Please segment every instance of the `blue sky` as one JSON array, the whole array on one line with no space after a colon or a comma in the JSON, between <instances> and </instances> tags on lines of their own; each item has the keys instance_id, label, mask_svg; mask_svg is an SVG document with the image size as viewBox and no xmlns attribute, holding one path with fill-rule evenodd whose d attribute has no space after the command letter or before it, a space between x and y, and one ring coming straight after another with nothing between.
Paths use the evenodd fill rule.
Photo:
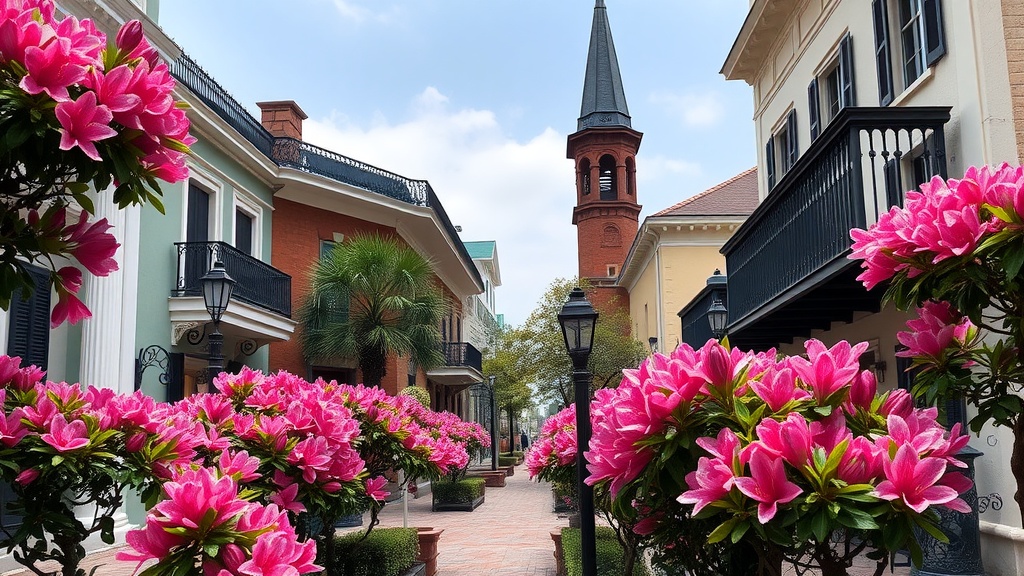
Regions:
<instances>
[{"instance_id":1,"label":"blue sky","mask_svg":"<svg viewBox=\"0 0 1024 576\"><path fill-rule=\"evenodd\" d=\"M348 0L253 1L162 0L159 21L171 37L258 118L258 100L295 100L306 113L304 140L415 179L428 179L465 240L496 240L503 284L497 291L497 307L513 325L523 322L552 280L576 275L576 232L570 221L575 198L572 161L565 158L566 137L577 128L594 2L590 0L521 0L515 3L486 0ZM638 199L644 207L641 219L755 165L751 88L741 82L728 82L718 73L749 7L748 0L605 0L633 126L644 134L637 160Z\"/></svg>"}]
</instances>

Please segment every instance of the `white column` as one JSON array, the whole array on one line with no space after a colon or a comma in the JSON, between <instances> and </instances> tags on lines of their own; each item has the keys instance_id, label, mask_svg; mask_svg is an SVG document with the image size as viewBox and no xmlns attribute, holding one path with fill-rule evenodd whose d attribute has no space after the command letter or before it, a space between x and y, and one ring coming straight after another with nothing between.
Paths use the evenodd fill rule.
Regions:
<instances>
[{"instance_id":1,"label":"white column","mask_svg":"<svg viewBox=\"0 0 1024 576\"><path fill-rule=\"evenodd\" d=\"M112 189L95 194L95 213L90 220L106 219L113 227L110 231L121 245L115 256L120 268L105 277L95 277L87 272L83 273L84 282L81 296L84 303L92 313L92 317L83 321L79 380L81 384L113 389L120 392L130 391L133 387L132 379L123 383L125 364L133 364L134 354L130 353L127 359L123 353L122 341L125 336L125 282L126 252L137 258L137 233L133 240L126 234L127 216L125 210L118 210L112 199ZM125 244L130 241L136 244L135 250L128 250ZM134 322L132 320L130 334L134 340Z\"/></svg>"}]
</instances>

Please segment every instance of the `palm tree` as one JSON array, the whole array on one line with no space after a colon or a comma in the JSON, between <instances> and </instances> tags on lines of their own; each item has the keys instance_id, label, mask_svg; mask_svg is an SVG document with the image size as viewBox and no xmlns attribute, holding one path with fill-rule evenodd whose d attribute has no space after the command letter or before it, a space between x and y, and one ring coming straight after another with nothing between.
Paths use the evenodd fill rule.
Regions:
<instances>
[{"instance_id":1,"label":"palm tree","mask_svg":"<svg viewBox=\"0 0 1024 576\"><path fill-rule=\"evenodd\" d=\"M300 337L304 355L309 362L343 358L356 359L366 385L378 387L386 372L386 360L390 354L409 356L419 366L430 368L442 364L440 323L448 313L448 305L435 284L432 263L397 239L374 234L354 236L336 247L312 267L310 288L299 311Z\"/></svg>"}]
</instances>

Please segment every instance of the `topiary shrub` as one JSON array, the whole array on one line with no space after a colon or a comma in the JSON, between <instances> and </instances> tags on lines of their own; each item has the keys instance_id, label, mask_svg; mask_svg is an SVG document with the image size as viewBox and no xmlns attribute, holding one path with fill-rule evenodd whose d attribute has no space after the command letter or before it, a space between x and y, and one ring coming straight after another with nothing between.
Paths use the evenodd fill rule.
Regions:
<instances>
[{"instance_id":1,"label":"topiary shrub","mask_svg":"<svg viewBox=\"0 0 1024 576\"><path fill-rule=\"evenodd\" d=\"M429 394L425 389L413 386L409 386L398 393L401 395L413 396L420 404L426 408L430 408L430 398Z\"/></svg>"},{"instance_id":2,"label":"topiary shrub","mask_svg":"<svg viewBox=\"0 0 1024 576\"><path fill-rule=\"evenodd\" d=\"M517 465L518 459L514 456L502 455L498 457L498 466L512 466Z\"/></svg>"},{"instance_id":3,"label":"topiary shrub","mask_svg":"<svg viewBox=\"0 0 1024 576\"><path fill-rule=\"evenodd\" d=\"M404 573L414 564L418 549L418 537L416 528L376 528L365 540L359 541L363 537L364 531L356 531L336 537L334 562L326 568L326 574L333 576L397 576Z\"/></svg>"},{"instance_id":4,"label":"topiary shrub","mask_svg":"<svg viewBox=\"0 0 1024 576\"><path fill-rule=\"evenodd\" d=\"M595 531L596 564L598 576L629 576L624 574L624 553L613 529L607 526L597 526ZM580 529L564 527L562 531L562 553L567 576L582 576ZM641 559L635 563L632 576L650 576L650 572Z\"/></svg>"},{"instance_id":5,"label":"topiary shrub","mask_svg":"<svg viewBox=\"0 0 1024 576\"><path fill-rule=\"evenodd\" d=\"M484 495L485 489L485 479L480 477L470 477L453 482L445 480L439 480L433 481L431 489L434 502L441 503L455 503L459 504L472 502L476 499Z\"/></svg>"}]
</instances>

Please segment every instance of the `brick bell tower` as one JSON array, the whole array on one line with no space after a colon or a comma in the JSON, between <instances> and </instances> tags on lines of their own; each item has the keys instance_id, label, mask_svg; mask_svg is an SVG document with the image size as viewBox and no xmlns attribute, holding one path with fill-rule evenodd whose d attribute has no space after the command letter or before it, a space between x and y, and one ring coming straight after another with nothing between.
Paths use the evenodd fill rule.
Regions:
<instances>
[{"instance_id":1,"label":"brick bell tower","mask_svg":"<svg viewBox=\"0 0 1024 576\"><path fill-rule=\"evenodd\" d=\"M596 0L584 85L582 104L577 131L568 137L567 157L575 161L577 200L571 221L577 226L579 277L588 279L595 288L588 292L588 299L602 312L611 312L612 308L629 312L629 294L616 281L638 230L638 221L641 208L637 201L635 159L643 134L632 128L604 1Z\"/></svg>"}]
</instances>

